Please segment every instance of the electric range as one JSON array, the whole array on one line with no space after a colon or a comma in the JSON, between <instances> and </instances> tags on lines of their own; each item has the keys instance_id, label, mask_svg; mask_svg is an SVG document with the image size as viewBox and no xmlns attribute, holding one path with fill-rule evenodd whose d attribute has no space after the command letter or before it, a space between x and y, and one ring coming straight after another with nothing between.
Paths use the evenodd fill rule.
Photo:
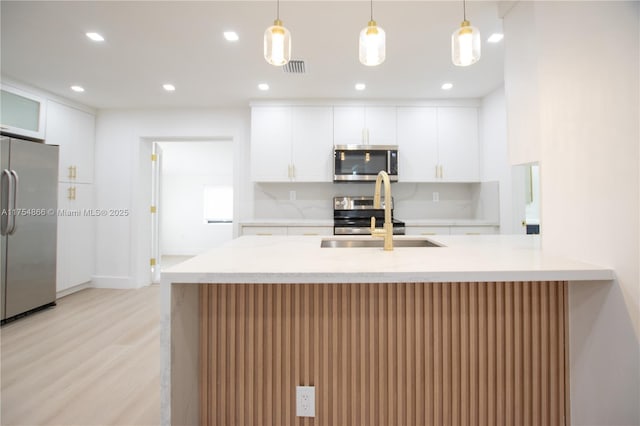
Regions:
<instances>
[{"instance_id":1,"label":"electric range","mask_svg":"<svg viewBox=\"0 0 640 426\"><path fill-rule=\"evenodd\" d=\"M370 235L371 217L376 217L376 228L382 228L384 221L384 204L386 200L382 199L380 209L374 209L374 197L370 196L340 196L334 198L334 235ZM405 223L399 220L393 218L393 199L391 199L391 207L393 230L393 235L405 235Z\"/></svg>"}]
</instances>

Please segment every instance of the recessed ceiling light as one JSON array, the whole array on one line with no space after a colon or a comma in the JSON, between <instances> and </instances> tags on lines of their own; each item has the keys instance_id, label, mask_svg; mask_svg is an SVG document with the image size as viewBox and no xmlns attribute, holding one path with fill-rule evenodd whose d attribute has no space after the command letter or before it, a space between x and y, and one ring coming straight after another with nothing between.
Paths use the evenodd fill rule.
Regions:
<instances>
[{"instance_id":1,"label":"recessed ceiling light","mask_svg":"<svg viewBox=\"0 0 640 426\"><path fill-rule=\"evenodd\" d=\"M359 83L355 84L355 89L359 91L361 91L365 90L366 86L364 83Z\"/></svg>"},{"instance_id":2,"label":"recessed ceiling light","mask_svg":"<svg viewBox=\"0 0 640 426\"><path fill-rule=\"evenodd\" d=\"M266 83L259 83L258 86L259 90L264 91L270 90L269 89L269 85Z\"/></svg>"},{"instance_id":3,"label":"recessed ceiling light","mask_svg":"<svg viewBox=\"0 0 640 426\"><path fill-rule=\"evenodd\" d=\"M98 33L94 32L88 32L87 31L86 36L93 41L97 42L101 42L104 41L104 37Z\"/></svg>"},{"instance_id":4,"label":"recessed ceiling light","mask_svg":"<svg viewBox=\"0 0 640 426\"><path fill-rule=\"evenodd\" d=\"M225 39L228 41L238 41L239 39L239 37L237 33L233 31L225 31L223 34Z\"/></svg>"},{"instance_id":5,"label":"recessed ceiling light","mask_svg":"<svg viewBox=\"0 0 640 426\"><path fill-rule=\"evenodd\" d=\"M77 85L73 85L72 87L71 85L71 90L75 91L76 92L83 92L86 90L81 86Z\"/></svg>"},{"instance_id":6,"label":"recessed ceiling light","mask_svg":"<svg viewBox=\"0 0 640 426\"><path fill-rule=\"evenodd\" d=\"M171 92L176 90L174 85L170 84L163 84L163 89L167 91Z\"/></svg>"},{"instance_id":7,"label":"recessed ceiling light","mask_svg":"<svg viewBox=\"0 0 640 426\"><path fill-rule=\"evenodd\" d=\"M452 89L453 85L452 83L445 83L440 87L444 90L448 90Z\"/></svg>"},{"instance_id":8,"label":"recessed ceiling light","mask_svg":"<svg viewBox=\"0 0 640 426\"><path fill-rule=\"evenodd\" d=\"M503 34L499 33L492 33L487 40L490 43L496 43L502 40L504 36Z\"/></svg>"}]
</instances>

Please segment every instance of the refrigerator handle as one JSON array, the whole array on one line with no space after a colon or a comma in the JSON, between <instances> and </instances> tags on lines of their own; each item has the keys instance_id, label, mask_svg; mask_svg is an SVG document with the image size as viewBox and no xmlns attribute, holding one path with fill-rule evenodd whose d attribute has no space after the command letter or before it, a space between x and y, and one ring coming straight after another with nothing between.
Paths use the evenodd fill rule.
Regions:
<instances>
[{"instance_id":1,"label":"refrigerator handle","mask_svg":"<svg viewBox=\"0 0 640 426\"><path fill-rule=\"evenodd\" d=\"M12 219L12 224L10 229L8 229L8 235L14 235L16 228L16 219L17 199L18 188L19 182L19 178L17 173L15 170L11 170L10 173L13 177L13 200L12 204L13 204L12 208L14 214L10 215Z\"/></svg>"},{"instance_id":2,"label":"refrigerator handle","mask_svg":"<svg viewBox=\"0 0 640 426\"><path fill-rule=\"evenodd\" d=\"M0 230L0 234L4 236L9 235L9 227L10 219L12 216L13 211L12 202L13 198L12 194L13 190L13 177L9 170L5 169L2 172L2 186L4 184L6 176L7 185L6 192L3 187L3 196L7 196L6 211L1 212Z\"/></svg>"}]
</instances>

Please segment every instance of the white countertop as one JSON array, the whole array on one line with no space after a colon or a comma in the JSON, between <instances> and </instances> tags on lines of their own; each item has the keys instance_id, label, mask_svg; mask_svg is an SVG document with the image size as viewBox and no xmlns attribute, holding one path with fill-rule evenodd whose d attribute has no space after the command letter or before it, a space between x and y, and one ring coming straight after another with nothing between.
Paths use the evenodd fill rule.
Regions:
<instances>
[{"instance_id":1,"label":"white countertop","mask_svg":"<svg viewBox=\"0 0 640 426\"><path fill-rule=\"evenodd\" d=\"M293 227L316 226L328 226L333 227L333 219L254 219L250 220L245 220L238 222L242 226L289 226ZM406 226L499 226L499 222L490 220L476 219L413 219L405 220L398 218L405 222Z\"/></svg>"},{"instance_id":2,"label":"white countertop","mask_svg":"<svg viewBox=\"0 0 640 426\"><path fill-rule=\"evenodd\" d=\"M501 235L445 236L428 237L433 241L446 247L412 248L396 248L388 253L379 248L320 248L321 236L244 236L173 267L162 273L162 283L330 283L433 282L500 281L571 281L610 280L615 277L612 269L546 254L540 248L539 237L530 235ZM414 239L417 237L399 236L394 239ZM355 237L323 237L349 239Z\"/></svg>"},{"instance_id":3,"label":"white countertop","mask_svg":"<svg viewBox=\"0 0 640 426\"><path fill-rule=\"evenodd\" d=\"M406 226L500 226L499 222L489 220L477 219L409 219L404 221Z\"/></svg>"},{"instance_id":4,"label":"white countertop","mask_svg":"<svg viewBox=\"0 0 640 426\"><path fill-rule=\"evenodd\" d=\"M333 227L333 218L324 220L320 219L261 219L243 220L238 223L242 226L297 226L301 227L310 226L328 226Z\"/></svg>"}]
</instances>

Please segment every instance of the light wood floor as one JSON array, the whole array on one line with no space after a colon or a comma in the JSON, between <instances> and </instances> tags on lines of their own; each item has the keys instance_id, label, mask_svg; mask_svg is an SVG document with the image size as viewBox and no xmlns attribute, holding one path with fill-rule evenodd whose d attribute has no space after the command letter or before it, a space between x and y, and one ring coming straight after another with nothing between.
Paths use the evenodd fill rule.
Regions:
<instances>
[{"instance_id":1,"label":"light wood floor","mask_svg":"<svg viewBox=\"0 0 640 426\"><path fill-rule=\"evenodd\" d=\"M154 425L160 423L160 369L159 352L160 286L151 286L137 290L87 289L58 300L58 306L3 326L0 330L1 377L0 425Z\"/></svg>"}]
</instances>

